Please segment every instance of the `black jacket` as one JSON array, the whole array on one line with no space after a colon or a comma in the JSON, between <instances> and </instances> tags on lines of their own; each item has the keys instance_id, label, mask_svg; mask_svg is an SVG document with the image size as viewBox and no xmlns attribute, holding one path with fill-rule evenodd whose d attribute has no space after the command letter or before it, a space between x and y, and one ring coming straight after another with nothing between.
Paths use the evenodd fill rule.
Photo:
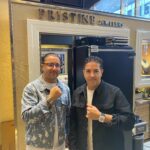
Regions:
<instances>
[{"instance_id":1,"label":"black jacket","mask_svg":"<svg viewBox=\"0 0 150 150\"><path fill-rule=\"evenodd\" d=\"M96 106L100 111L107 114L111 114L113 115L113 119L111 123L101 123L98 121L93 121L93 150L124 150L124 143L123 130L130 130L133 128L134 124L134 116L132 112L131 114L131 109L129 104L127 100L119 88L116 87L101 80L101 84L99 86L95 91L93 96L92 105ZM69 146L70 150L87 150L87 126L88 121L86 117L86 106L87 100L86 83L75 90L73 94L72 104L70 118L70 127L69 142Z\"/></svg>"}]
</instances>

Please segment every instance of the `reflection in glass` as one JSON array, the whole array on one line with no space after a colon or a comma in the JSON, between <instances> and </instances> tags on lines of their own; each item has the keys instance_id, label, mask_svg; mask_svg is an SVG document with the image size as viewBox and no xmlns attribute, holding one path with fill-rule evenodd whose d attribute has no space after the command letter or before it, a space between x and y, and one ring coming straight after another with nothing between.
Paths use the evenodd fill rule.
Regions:
<instances>
[{"instance_id":1,"label":"reflection in glass","mask_svg":"<svg viewBox=\"0 0 150 150\"><path fill-rule=\"evenodd\" d=\"M150 19L150 0L111 0L113 1L107 0L99 0L98 2L93 5L90 9L96 11L100 11L119 14L130 16L134 16L146 18Z\"/></svg>"},{"instance_id":2,"label":"reflection in glass","mask_svg":"<svg viewBox=\"0 0 150 150\"><path fill-rule=\"evenodd\" d=\"M123 10L122 14L130 16L135 16L135 0L124 0L123 2L122 9L123 7L122 11Z\"/></svg>"},{"instance_id":3,"label":"reflection in glass","mask_svg":"<svg viewBox=\"0 0 150 150\"><path fill-rule=\"evenodd\" d=\"M91 7L91 10L103 11L106 12L120 14L120 1L116 0L110 0L112 1L108 0L102 0L98 1L95 5L94 3L94 6Z\"/></svg>"},{"instance_id":4,"label":"reflection in glass","mask_svg":"<svg viewBox=\"0 0 150 150\"><path fill-rule=\"evenodd\" d=\"M141 72L142 78L146 78L150 76L150 40L142 40L142 52L141 56L142 54L141 65Z\"/></svg>"},{"instance_id":5,"label":"reflection in glass","mask_svg":"<svg viewBox=\"0 0 150 150\"><path fill-rule=\"evenodd\" d=\"M140 14L139 12L139 17L150 18L150 0L138 0L140 1L139 10Z\"/></svg>"}]
</instances>

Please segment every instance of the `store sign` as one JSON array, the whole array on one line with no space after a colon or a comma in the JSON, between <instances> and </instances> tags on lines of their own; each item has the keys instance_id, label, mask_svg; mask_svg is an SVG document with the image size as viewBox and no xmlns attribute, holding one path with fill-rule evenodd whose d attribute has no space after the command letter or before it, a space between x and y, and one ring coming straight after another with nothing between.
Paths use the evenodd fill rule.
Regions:
<instances>
[{"instance_id":1,"label":"store sign","mask_svg":"<svg viewBox=\"0 0 150 150\"><path fill-rule=\"evenodd\" d=\"M79 24L92 25L96 25L108 27L114 27L119 28L123 27L123 23L114 21L100 19L102 18L98 15L95 15L83 13L76 12L72 12L60 10L46 9L41 9L40 7L39 12L39 19L41 20L45 20L59 22L74 23Z\"/></svg>"}]
</instances>

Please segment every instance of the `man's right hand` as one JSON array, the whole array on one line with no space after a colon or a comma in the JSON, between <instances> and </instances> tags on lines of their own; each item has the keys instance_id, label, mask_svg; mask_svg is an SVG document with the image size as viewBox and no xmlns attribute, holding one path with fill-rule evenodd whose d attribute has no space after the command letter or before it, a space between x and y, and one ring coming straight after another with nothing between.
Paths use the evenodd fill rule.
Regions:
<instances>
[{"instance_id":1,"label":"man's right hand","mask_svg":"<svg viewBox=\"0 0 150 150\"><path fill-rule=\"evenodd\" d=\"M61 89L57 86L53 86L55 87L52 87L48 96L48 100L47 98L48 102L53 102L57 100L62 94Z\"/></svg>"}]
</instances>

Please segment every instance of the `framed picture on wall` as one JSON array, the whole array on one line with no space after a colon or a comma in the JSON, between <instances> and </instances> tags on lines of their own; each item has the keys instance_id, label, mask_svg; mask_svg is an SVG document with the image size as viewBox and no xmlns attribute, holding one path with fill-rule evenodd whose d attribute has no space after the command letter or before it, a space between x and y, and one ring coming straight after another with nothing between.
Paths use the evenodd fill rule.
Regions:
<instances>
[{"instance_id":1,"label":"framed picture on wall","mask_svg":"<svg viewBox=\"0 0 150 150\"><path fill-rule=\"evenodd\" d=\"M135 85L137 88L147 86L147 87L150 86L150 31L137 30L136 39L136 49L135 70Z\"/></svg>"}]
</instances>

